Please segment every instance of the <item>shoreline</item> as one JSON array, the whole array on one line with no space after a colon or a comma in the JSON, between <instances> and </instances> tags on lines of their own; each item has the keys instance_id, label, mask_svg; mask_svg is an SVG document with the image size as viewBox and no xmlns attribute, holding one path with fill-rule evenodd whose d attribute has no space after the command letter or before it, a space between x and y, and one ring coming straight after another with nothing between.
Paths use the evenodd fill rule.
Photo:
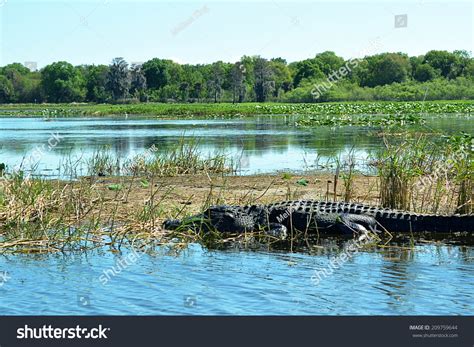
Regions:
<instances>
[{"instance_id":1,"label":"shoreline","mask_svg":"<svg viewBox=\"0 0 474 347\"><path fill-rule=\"evenodd\" d=\"M351 181L351 195L348 199L346 182L340 177L335 182L335 176L330 174L296 175L292 176L276 175L230 176L201 174L197 175L138 177L83 177L77 181L46 180L26 180L19 182L0 181L0 192L7 203L0 206L0 253L45 253L85 251L107 246L118 250L123 245L139 245L144 248L153 245L168 245L180 249L191 243L198 243L209 248L224 247L233 243L256 243L269 248L275 241L258 232L239 235L196 233L189 230L168 231L163 228L163 222L167 219L178 219L200 213L212 205L242 205L265 204L293 200L345 201L380 206L380 182L377 176L354 175ZM467 235L461 234L432 236L443 240L462 241ZM410 235L387 234L393 242L410 240ZM304 247L308 244L297 238L294 244ZM444 210L440 209L439 214L453 214L452 210Z\"/></svg>"}]
</instances>

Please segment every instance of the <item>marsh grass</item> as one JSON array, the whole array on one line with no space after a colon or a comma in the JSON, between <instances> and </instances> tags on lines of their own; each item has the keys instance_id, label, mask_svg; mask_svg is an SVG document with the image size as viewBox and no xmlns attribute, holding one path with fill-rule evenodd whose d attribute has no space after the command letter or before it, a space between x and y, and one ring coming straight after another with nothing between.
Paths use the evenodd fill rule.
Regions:
<instances>
[{"instance_id":1,"label":"marsh grass","mask_svg":"<svg viewBox=\"0 0 474 347\"><path fill-rule=\"evenodd\" d=\"M473 137L467 134L449 136L442 136L440 141L429 140L425 135L414 136L410 134L405 134L401 141L390 141L390 137L384 137L385 149L377 153L374 161L380 183L380 202L382 206L392 208L419 212L438 213L454 213L467 214L472 213L473 197L473 181L474 171L472 150L471 146Z\"/></svg>"},{"instance_id":2,"label":"marsh grass","mask_svg":"<svg viewBox=\"0 0 474 347\"><path fill-rule=\"evenodd\" d=\"M113 250L119 250L122 245L149 239L152 234L156 236L153 242L157 242L166 235L166 243L178 237L188 242L203 242L207 244L211 242L210 235L196 234L186 231L168 233L161 228L164 217L172 215L181 216L188 213L186 204L181 208L163 202L174 190L174 186L160 183L159 178L167 172L168 176L200 173L209 176L211 189L207 201L202 208L225 201L222 197L225 186L214 189L211 177L218 171L227 171L226 159L212 157L201 159L196 145L181 144L179 148L165 156L152 157L146 168L146 176L137 176L137 170L128 171L132 176L104 177L116 172L119 167L118 162L107 148L103 152L99 152L87 163L93 175L74 181L64 181L25 177L21 172L15 172L0 179L0 253L8 252L19 253L43 253L87 250L105 246L109 247ZM147 197L133 213L124 213L123 205L129 203L129 196L134 189L147 189L149 193ZM99 184L105 180L113 180L107 184ZM107 198L104 189L110 191Z\"/></svg>"},{"instance_id":3,"label":"marsh grass","mask_svg":"<svg viewBox=\"0 0 474 347\"><path fill-rule=\"evenodd\" d=\"M140 154L128 159L123 160L116 155L112 150L110 146L105 146L95 151L90 159L84 160L80 158L75 160L70 158L63 161L63 170L70 178L79 177L85 164L87 174L90 176L104 177L109 176L132 176L141 175L170 176L194 174L207 173L224 173L228 174L235 173L237 169L234 159L223 153L218 152L205 154L201 149L200 144L200 139L192 137L188 139L184 137L179 138L176 144L165 151L161 151L153 152L146 156Z\"/></svg>"},{"instance_id":4,"label":"marsh grass","mask_svg":"<svg viewBox=\"0 0 474 347\"><path fill-rule=\"evenodd\" d=\"M163 175L170 176L177 175L196 174L201 172L208 173L231 173L235 172L235 167L234 163L230 157L222 153L217 153L205 155L200 149L200 140L196 138L192 138L187 141L183 136L174 147L167 151L157 152L154 157L147 162L141 163L143 168L137 171L141 173L152 173L158 175ZM131 167L138 167L132 164Z\"/></svg>"},{"instance_id":5,"label":"marsh grass","mask_svg":"<svg viewBox=\"0 0 474 347\"><path fill-rule=\"evenodd\" d=\"M354 187L354 178L356 174L355 166L356 160L355 155L354 148L352 148L349 153L347 157L343 158L339 157L335 158L335 162L337 163L337 167L335 176L334 181L334 196L336 196L338 178L341 177L343 184L344 188L343 199L344 202L349 202L353 200L355 194Z\"/></svg>"},{"instance_id":6,"label":"marsh grass","mask_svg":"<svg viewBox=\"0 0 474 347\"><path fill-rule=\"evenodd\" d=\"M326 188L322 195L321 193L319 198L328 201L361 202L369 202L369 196L375 192L376 187L372 187L366 191L357 191L355 185L356 178L365 176L364 171L370 171L370 163L358 164L356 168L356 163L362 159L358 158L354 148L351 148L348 152L343 154L330 156L327 160L323 161L318 157L311 171L331 173L332 179L326 181ZM342 185L342 191L338 188Z\"/></svg>"},{"instance_id":7,"label":"marsh grass","mask_svg":"<svg viewBox=\"0 0 474 347\"><path fill-rule=\"evenodd\" d=\"M352 150L347 156L335 158L332 163L324 163L325 168L335 168L328 183L324 193L325 182L320 181L320 191L313 188L318 176L303 179L291 173L281 174L270 179L258 190L246 185L234 194L229 177L227 159L211 157L203 159L196 143L182 143L167 154L156 153L144 164L128 171L129 176L99 177L98 173L116 169L116 158L108 152L98 153L92 162L95 174L75 181L48 180L40 178L26 178L20 173L14 173L0 180L0 253L36 253L82 251L103 247L116 251L124 245L168 245L181 250L187 243L198 242L210 248L221 247L237 242L245 247L280 247L282 242L261 232L238 235L224 235L214 232L192 231L186 227L173 231L162 230L163 219L189 217L216 204L256 204L279 200L284 196L291 200L303 198L323 199L326 193L327 200L375 203L369 195L379 194L383 205L420 212L449 213L472 213L473 168L472 163L472 135L462 134L444 138L436 143L425 137L407 136L395 141L387 136L385 150L375 154L374 163L379 185L373 192L358 192L355 186L356 179L360 174L355 167L355 154ZM177 194L177 175L183 175L184 181L198 175L208 178L206 183L200 183L200 189L208 189L203 198L194 199L192 191ZM308 245L307 235L292 230L290 236L290 250L299 245ZM137 190L143 192L143 200L130 199ZM112 186L121 189L108 189ZM278 190L274 189L278 181Z\"/></svg>"},{"instance_id":8,"label":"marsh grass","mask_svg":"<svg viewBox=\"0 0 474 347\"><path fill-rule=\"evenodd\" d=\"M450 136L447 141L450 145L451 151L455 151L451 156L455 158L452 162L452 167L455 173L454 178L459 186L459 191L457 195L457 205L456 212L462 214L469 214L473 213L474 207L474 136L465 133L459 136Z\"/></svg>"},{"instance_id":9,"label":"marsh grass","mask_svg":"<svg viewBox=\"0 0 474 347\"><path fill-rule=\"evenodd\" d=\"M120 160L112 151L111 146L105 146L100 148L94 152L91 158L87 160L86 165L87 163L88 173L89 175L98 176L110 176L119 173L121 170L121 165Z\"/></svg>"},{"instance_id":10,"label":"marsh grass","mask_svg":"<svg viewBox=\"0 0 474 347\"><path fill-rule=\"evenodd\" d=\"M173 190L174 186L166 186L157 182L160 177L167 176L206 174L211 181L211 176L216 174L233 173L233 161L223 154L205 155L200 149L199 140L194 138L188 140L183 137L168 151L150 153L147 157L140 156L124 161L117 157L108 145L98 150L88 159L67 157L62 164L63 173L67 173L71 180L64 181L27 177L20 171L15 171L7 174L2 165L2 176L0 180L0 252L5 251L35 253L90 249L105 244L115 249L128 240L129 235L144 237L156 231L162 232L161 223L165 213L180 215L187 213L185 208L174 210L164 206L163 201ZM136 180L139 180L139 188L149 190L149 194L138 211L131 215L124 216L122 206L128 202ZM222 202L222 193L214 196L212 182L210 194L204 205ZM98 181L111 180L105 187L113 196L106 199ZM77 179L84 171L89 175L81 179ZM226 189L221 187L220 192Z\"/></svg>"}]
</instances>

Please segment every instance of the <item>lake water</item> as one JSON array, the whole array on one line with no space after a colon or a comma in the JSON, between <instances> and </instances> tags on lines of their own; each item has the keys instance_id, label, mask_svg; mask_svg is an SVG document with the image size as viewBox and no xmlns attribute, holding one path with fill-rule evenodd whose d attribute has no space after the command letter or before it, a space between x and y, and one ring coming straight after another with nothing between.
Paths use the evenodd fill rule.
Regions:
<instances>
[{"instance_id":1,"label":"lake water","mask_svg":"<svg viewBox=\"0 0 474 347\"><path fill-rule=\"evenodd\" d=\"M351 259L315 284L315 271L326 268L331 258L341 250L337 247L327 247L323 255L314 255L243 251L207 251L195 244L178 256L142 254L132 259L125 253L120 256L109 252L71 255L27 256L0 256L0 271L8 271L8 280L0 286L0 314L25 315L46 314L111 315L174 315L178 314L195 315L380 315L472 315L474 311L474 247L435 245L417 247L413 250L394 250L382 252L363 252L353 255ZM117 276L111 276L106 284L100 279L108 269L115 269ZM119 259L130 266L118 266Z\"/></svg>"},{"instance_id":2,"label":"lake water","mask_svg":"<svg viewBox=\"0 0 474 347\"><path fill-rule=\"evenodd\" d=\"M126 314L152 315L161 314L222 314L253 315L257 314L340 315L474 315L474 247L442 244L419 245L414 249L393 248L385 251L360 252L316 285L313 280L317 271L327 268L331 259L342 252L340 243L326 245L318 255L255 251L208 251L195 244L180 254L172 256L160 251L156 254L142 254L130 264L130 249L121 255L104 250L89 253L58 255L0 255L0 314L57 314L61 315ZM199 136L203 152L223 151L242 158L243 173L273 172L279 170L300 170L311 168L318 156L323 161L335 156L343 156L353 150L360 163L382 145L378 128L359 127L296 129L288 125L289 117L261 117L233 120L174 120L106 118L95 119L81 118L56 119L52 121L30 118L0 118L0 161L13 167L29 156L39 146L47 146L52 133L62 137L56 147L45 150L39 161L38 172L53 177L57 174L62 158L69 156L90 157L94 151L107 144L116 155L123 158L140 153L155 144L161 151L174 145L180 137ZM439 138L438 130L447 133L462 131L474 133L474 121L463 117L437 116L429 119L427 126L412 128ZM104 271L117 271L103 284ZM121 259L128 259L129 266L122 270L118 264Z\"/></svg>"},{"instance_id":3,"label":"lake water","mask_svg":"<svg viewBox=\"0 0 474 347\"><path fill-rule=\"evenodd\" d=\"M314 169L316 164L324 164L330 159L336 157L347 157L352 150L361 170L368 156L383 145L379 127L318 127L314 129L302 129L291 126L292 117L278 116L258 116L239 119L215 120L196 119L188 120L164 120L145 118L60 118L49 121L38 118L0 118L0 161L14 167L23 162L25 167L37 166L37 173L54 177L60 174L64 158L90 158L94 152L107 145L117 157L124 159L139 154L154 145L160 150L164 151L179 142L181 137L189 138L198 137L201 151L208 154L223 152L239 162L243 174L266 173L278 171L295 171ZM474 118L437 115L429 118L426 126L411 128L439 137L438 131L449 133L462 131L474 133Z\"/></svg>"}]
</instances>

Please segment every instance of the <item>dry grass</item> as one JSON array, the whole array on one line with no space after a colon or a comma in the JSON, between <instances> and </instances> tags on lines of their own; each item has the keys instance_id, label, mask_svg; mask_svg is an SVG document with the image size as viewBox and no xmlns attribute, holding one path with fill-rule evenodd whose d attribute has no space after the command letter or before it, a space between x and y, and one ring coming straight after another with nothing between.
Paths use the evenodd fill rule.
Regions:
<instances>
[{"instance_id":1,"label":"dry grass","mask_svg":"<svg viewBox=\"0 0 474 347\"><path fill-rule=\"evenodd\" d=\"M246 244L256 236L249 234L222 239L222 235L210 234L198 234L188 231L163 231L162 222L167 218L179 218L197 213L214 204L243 204L266 203L290 199L308 199L338 201L347 200L347 184L342 180L336 181L334 174L317 174L298 176L282 175L232 176L203 174L199 175L120 177L85 177L77 181L26 180L19 178L0 181L0 252L21 252L32 253L78 251L107 246L115 250L127 244L141 245L173 243L173 247L181 247L189 242L199 242L209 246L237 240ZM378 177L350 174L351 201L377 205L380 201L380 181ZM455 206L437 206L436 209L451 213L455 212ZM428 210L435 207L425 205L423 209ZM308 185L297 184L304 180Z\"/></svg>"}]
</instances>

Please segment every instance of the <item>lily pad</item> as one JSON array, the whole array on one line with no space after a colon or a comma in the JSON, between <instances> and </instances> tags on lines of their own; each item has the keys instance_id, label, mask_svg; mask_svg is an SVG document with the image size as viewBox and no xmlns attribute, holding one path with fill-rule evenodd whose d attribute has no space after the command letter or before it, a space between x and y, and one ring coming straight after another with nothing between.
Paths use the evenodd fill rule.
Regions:
<instances>
[{"instance_id":1,"label":"lily pad","mask_svg":"<svg viewBox=\"0 0 474 347\"><path fill-rule=\"evenodd\" d=\"M120 184L111 184L107 186L108 189L114 191L118 191L122 190L123 186Z\"/></svg>"},{"instance_id":2,"label":"lily pad","mask_svg":"<svg viewBox=\"0 0 474 347\"><path fill-rule=\"evenodd\" d=\"M310 182L306 179L301 179L299 180L295 183L301 186L307 186L309 183Z\"/></svg>"}]
</instances>

